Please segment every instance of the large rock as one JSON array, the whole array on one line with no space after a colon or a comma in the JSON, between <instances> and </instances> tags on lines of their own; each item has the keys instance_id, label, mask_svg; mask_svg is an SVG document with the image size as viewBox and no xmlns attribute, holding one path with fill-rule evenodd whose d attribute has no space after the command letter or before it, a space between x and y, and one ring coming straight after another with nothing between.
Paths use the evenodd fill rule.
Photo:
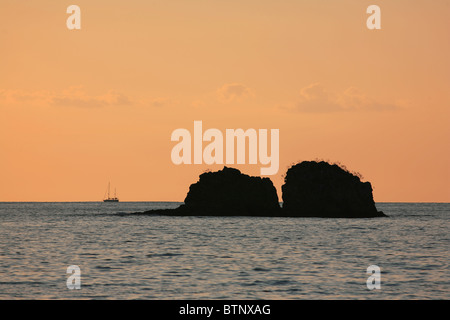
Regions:
<instances>
[{"instance_id":1,"label":"large rock","mask_svg":"<svg viewBox=\"0 0 450 320\"><path fill-rule=\"evenodd\" d=\"M224 167L223 170L215 172L206 172L200 175L198 182L191 185L184 202L184 209L196 213L200 213L210 215L239 215L260 216L276 214L280 207L276 190L272 182L269 178L265 178L250 176L243 174L237 169Z\"/></svg>"},{"instance_id":2,"label":"large rock","mask_svg":"<svg viewBox=\"0 0 450 320\"><path fill-rule=\"evenodd\" d=\"M378 212L375 206L372 193L372 187L370 182L361 182L360 178L337 165L332 165L326 162L304 161L289 168L285 177L285 183L282 187L283 211L283 216L316 217L345 217L352 218L375 217L385 216L382 212Z\"/></svg>"}]
</instances>

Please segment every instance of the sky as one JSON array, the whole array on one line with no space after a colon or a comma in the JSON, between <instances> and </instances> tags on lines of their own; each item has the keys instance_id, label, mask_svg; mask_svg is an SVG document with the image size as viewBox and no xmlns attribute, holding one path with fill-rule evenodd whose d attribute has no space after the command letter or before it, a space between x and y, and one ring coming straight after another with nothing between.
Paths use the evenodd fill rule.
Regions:
<instances>
[{"instance_id":1,"label":"sky","mask_svg":"<svg viewBox=\"0 0 450 320\"><path fill-rule=\"evenodd\" d=\"M171 141L171 133L180 127L193 131L194 121L202 121L203 129L216 128L225 133L226 129L279 129L279 172L271 177L280 199L284 173L291 165L299 161L319 159L341 163L373 184L375 202L450 202L450 0L393 1L211 0L52 1L48 0L31 1L1 0L0 5L0 201L101 201L108 183L117 188L120 201L183 201L190 186L206 170L220 170L224 165L188 164L174 165L170 153L176 142ZM68 5L77 4L81 10L81 30L69 30L66 25ZM366 25L368 5L377 4L381 10L381 30L369 30ZM260 175L260 163L233 166L250 175Z\"/></svg>"}]
</instances>

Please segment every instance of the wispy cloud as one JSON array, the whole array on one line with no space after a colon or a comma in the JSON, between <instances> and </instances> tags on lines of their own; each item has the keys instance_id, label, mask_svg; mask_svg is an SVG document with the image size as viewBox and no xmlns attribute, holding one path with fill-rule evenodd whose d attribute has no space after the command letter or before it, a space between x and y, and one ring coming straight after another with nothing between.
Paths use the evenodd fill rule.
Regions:
<instances>
[{"instance_id":1,"label":"wispy cloud","mask_svg":"<svg viewBox=\"0 0 450 320\"><path fill-rule=\"evenodd\" d=\"M230 84L226 84L217 90L217 94L218 100L224 103L230 102L236 100L240 100L246 97L252 96L253 94L251 90L249 88L242 84L236 83L232 83Z\"/></svg>"},{"instance_id":2,"label":"wispy cloud","mask_svg":"<svg viewBox=\"0 0 450 320\"><path fill-rule=\"evenodd\" d=\"M12 104L25 102L29 103L38 101L40 102L44 102L48 103L50 101L53 94L49 91L32 91L4 89L0 89L0 102L7 104Z\"/></svg>"},{"instance_id":3,"label":"wispy cloud","mask_svg":"<svg viewBox=\"0 0 450 320\"><path fill-rule=\"evenodd\" d=\"M350 87L337 97L338 103L346 109L351 110L360 110L381 111L398 109L399 105L396 103L383 103L379 101L372 97L368 96L355 87Z\"/></svg>"},{"instance_id":4,"label":"wispy cloud","mask_svg":"<svg viewBox=\"0 0 450 320\"><path fill-rule=\"evenodd\" d=\"M371 97L365 94L355 87L351 87L342 92L334 92L327 90L324 86L319 83L314 83L301 89L299 96L298 101L286 109L297 112L312 113L326 113L348 111L381 111L398 109L400 107L395 103L382 103Z\"/></svg>"},{"instance_id":5,"label":"wispy cloud","mask_svg":"<svg viewBox=\"0 0 450 320\"><path fill-rule=\"evenodd\" d=\"M129 105L133 104L129 97L123 94L115 92L111 90L105 94L95 96L86 94L81 87L72 87L67 90L64 90L62 93L54 95L51 100L51 105L62 106L93 108L110 106Z\"/></svg>"},{"instance_id":6,"label":"wispy cloud","mask_svg":"<svg viewBox=\"0 0 450 320\"><path fill-rule=\"evenodd\" d=\"M150 106L160 108L168 106L170 104L174 103L174 101L172 99L160 97L158 98L152 99L150 102Z\"/></svg>"},{"instance_id":7,"label":"wispy cloud","mask_svg":"<svg viewBox=\"0 0 450 320\"><path fill-rule=\"evenodd\" d=\"M100 95L89 95L84 91L82 86L74 86L60 92L55 92L42 90L42 91L7 90L0 90L0 101L6 104L29 103L33 104L59 106L90 108L94 108L111 106L132 105L134 102L126 95L111 90L104 94Z\"/></svg>"}]
</instances>

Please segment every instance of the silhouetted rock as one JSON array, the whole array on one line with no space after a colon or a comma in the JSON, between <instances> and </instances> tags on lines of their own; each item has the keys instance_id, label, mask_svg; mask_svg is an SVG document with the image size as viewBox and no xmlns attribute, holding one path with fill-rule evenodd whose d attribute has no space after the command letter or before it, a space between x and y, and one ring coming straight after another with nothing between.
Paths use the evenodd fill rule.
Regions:
<instances>
[{"instance_id":1,"label":"silhouetted rock","mask_svg":"<svg viewBox=\"0 0 450 320\"><path fill-rule=\"evenodd\" d=\"M272 216L279 215L280 208L276 189L269 178L254 177L243 174L237 169L226 167L222 170L215 172L206 172L200 175L198 182L191 185L183 205L178 208L171 210L155 210L147 211L147 213L170 215L221 216Z\"/></svg>"},{"instance_id":2,"label":"silhouetted rock","mask_svg":"<svg viewBox=\"0 0 450 320\"><path fill-rule=\"evenodd\" d=\"M289 168L285 177L285 183L282 187L283 210L283 215L288 216L311 217L342 217L355 218L378 217L385 216L382 212L378 212L375 206L372 193L372 187L370 182L361 182L360 178L345 170L336 164L332 165L326 162L304 161Z\"/></svg>"},{"instance_id":3,"label":"silhouetted rock","mask_svg":"<svg viewBox=\"0 0 450 320\"><path fill-rule=\"evenodd\" d=\"M282 209L279 205L277 193L272 181L268 178L254 177L243 174L237 169L225 167L222 171L212 172L206 172L200 175L199 181L191 185L183 205L175 209L163 209L146 211L142 214L178 216L252 216L293 217L336 217L361 218L386 216L381 212L377 211L372 194L372 188L369 182L361 182L359 177L352 174L337 165L332 165L325 162L311 162L305 161L291 167L287 172L285 179L285 183L282 187L284 204Z\"/></svg>"}]
</instances>

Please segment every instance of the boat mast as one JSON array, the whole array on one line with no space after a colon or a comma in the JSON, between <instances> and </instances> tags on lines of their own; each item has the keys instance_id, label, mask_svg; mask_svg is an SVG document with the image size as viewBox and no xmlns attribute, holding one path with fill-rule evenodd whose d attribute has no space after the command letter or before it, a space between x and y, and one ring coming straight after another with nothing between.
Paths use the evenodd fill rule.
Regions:
<instances>
[{"instance_id":1,"label":"boat mast","mask_svg":"<svg viewBox=\"0 0 450 320\"><path fill-rule=\"evenodd\" d=\"M108 199L110 199L110 181L108 184Z\"/></svg>"}]
</instances>

